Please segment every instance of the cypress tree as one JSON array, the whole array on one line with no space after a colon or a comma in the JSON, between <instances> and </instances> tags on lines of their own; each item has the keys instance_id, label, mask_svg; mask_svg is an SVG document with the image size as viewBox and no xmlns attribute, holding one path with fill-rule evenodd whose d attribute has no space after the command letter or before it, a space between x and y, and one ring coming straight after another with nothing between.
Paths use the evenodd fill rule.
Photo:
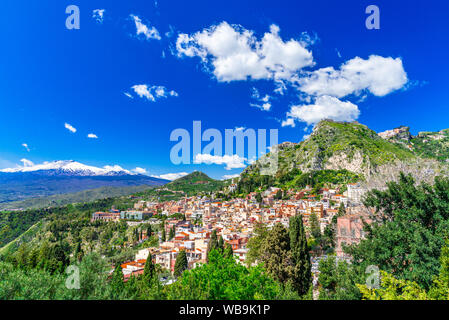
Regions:
<instances>
[{"instance_id":1,"label":"cypress tree","mask_svg":"<svg viewBox=\"0 0 449 320\"><path fill-rule=\"evenodd\" d=\"M232 246L228 243L226 243L225 246L224 251L224 255L226 258L233 257L233 251Z\"/></svg>"},{"instance_id":2,"label":"cypress tree","mask_svg":"<svg viewBox=\"0 0 449 320\"><path fill-rule=\"evenodd\" d=\"M169 236L169 240L172 240L175 236L175 227L174 227L170 229Z\"/></svg>"},{"instance_id":3,"label":"cypress tree","mask_svg":"<svg viewBox=\"0 0 449 320\"><path fill-rule=\"evenodd\" d=\"M148 284L153 278L154 278L156 273L155 266L152 260L152 256L151 253L149 253L145 264L143 277Z\"/></svg>"},{"instance_id":4,"label":"cypress tree","mask_svg":"<svg viewBox=\"0 0 449 320\"><path fill-rule=\"evenodd\" d=\"M207 252L207 261L208 263L208 259L209 253L213 250L217 250L218 248L218 242L216 230L214 229L212 232L210 240L208 245Z\"/></svg>"},{"instance_id":5,"label":"cypress tree","mask_svg":"<svg viewBox=\"0 0 449 320\"><path fill-rule=\"evenodd\" d=\"M293 287L298 293L301 296L305 295L309 290L312 281L311 266L309 251L302 218L302 215L296 215L290 219L290 230L289 228L291 252L292 261L294 266L292 283Z\"/></svg>"},{"instance_id":6,"label":"cypress tree","mask_svg":"<svg viewBox=\"0 0 449 320\"><path fill-rule=\"evenodd\" d=\"M343 201L342 203L341 201L340 206L338 210L337 216L340 217L344 216L346 214L346 210Z\"/></svg>"},{"instance_id":7,"label":"cypress tree","mask_svg":"<svg viewBox=\"0 0 449 320\"><path fill-rule=\"evenodd\" d=\"M122 269L120 263L118 263L115 267L114 271L112 275L111 283L112 295L115 299L119 298L123 291L124 287L124 279Z\"/></svg>"},{"instance_id":8,"label":"cypress tree","mask_svg":"<svg viewBox=\"0 0 449 320\"><path fill-rule=\"evenodd\" d=\"M166 241L166 235L165 226L165 222L163 222L162 225L162 232L161 241L164 242Z\"/></svg>"},{"instance_id":9,"label":"cypress tree","mask_svg":"<svg viewBox=\"0 0 449 320\"><path fill-rule=\"evenodd\" d=\"M152 234L152 229L151 224L148 224L146 231L148 239L149 238L150 238Z\"/></svg>"},{"instance_id":10,"label":"cypress tree","mask_svg":"<svg viewBox=\"0 0 449 320\"><path fill-rule=\"evenodd\" d=\"M188 263L187 256L185 250L181 250L178 254L177 258L176 259L174 270L174 275L177 277L181 276L184 271L188 268Z\"/></svg>"},{"instance_id":11,"label":"cypress tree","mask_svg":"<svg viewBox=\"0 0 449 320\"><path fill-rule=\"evenodd\" d=\"M212 232L210 242L210 248L209 248L210 250L217 249L219 245L218 243L218 239L216 230L214 229Z\"/></svg>"},{"instance_id":12,"label":"cypress tree","mask_svg":"<svg viewBox=\"0 0 449 320\"><path fill-rule=\"evenodd\" d=\"M315 240L319 241L321 237L321 231L319 221L317 215L314 213L313 212L310 216L310 222L311 234Z\"/></svg>"},{"instance_id":13,"label":"cypress tree","mask_svg":"<svg viewBox=\"0 0 449 320\"><path fill-rule=\"evenodd\" d=\"M221 252L225 251L224 250L224 241L222 237L220 235L218 242L218 248L220 251Z\"/></svg>"}]
</instances>

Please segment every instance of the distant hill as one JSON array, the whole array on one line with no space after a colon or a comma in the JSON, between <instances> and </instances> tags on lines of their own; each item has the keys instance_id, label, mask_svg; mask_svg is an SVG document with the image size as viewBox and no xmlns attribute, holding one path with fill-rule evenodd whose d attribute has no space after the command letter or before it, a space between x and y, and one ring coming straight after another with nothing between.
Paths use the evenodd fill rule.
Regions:
<instances>
[{"instance_id":1,"label":"distant hill","mask_svg":"<svg viewBox=\"0 0 449 320\"><path fill-rule=\"evenodd\" d=\"M168 189L178 191L183 191L189 195L195 194L199 192L212 192L217 191L223 188L226 184L226 182L218 180L213 179L208 176L204 173L199 171L194 171L194 172L186 176L180 178L171 182L164 186Z\"/></svg>"},{"instance_id":2,"label":"distant hill","mask_svg":"<svg viewBox=\"0 0 449 320\"><path fill-rule=\"evenodd\" d=\"M78 192L85 190L94 189L104 187L121 187L147 185L150 186L158 186L166 184L169 181L146 176L132 173L117 166L111 167L99 168L88 166L72 161L56 161L46 163L39 165L9 169L0 170L0 204L8 202L25 200L31 198L38 198L62 194Z\"/></svg>"}]
</instances>

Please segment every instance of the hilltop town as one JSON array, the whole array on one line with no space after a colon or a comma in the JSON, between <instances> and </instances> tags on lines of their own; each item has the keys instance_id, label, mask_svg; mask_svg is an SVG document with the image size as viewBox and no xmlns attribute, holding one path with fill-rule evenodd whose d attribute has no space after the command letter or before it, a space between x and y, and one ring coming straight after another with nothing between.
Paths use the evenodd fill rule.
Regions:
<instances>
[{"instance_id":1,"label":"hilltop town","mask_svg":"<svg viewBox=\"0 0 449 320\"><path fill-rule=\"evenodd\" d=\"M343 244L357 243L363 236L363 228L362 219L369 221L368 213L361 203L362 189L359 183L346 184L346 191L340 194L338 189L321 188L316 195L309 186L299 191L291 189L284 193L281 188L271 187L263 192L251 192L244 198L235 198L225 201L216 201L213 196L184 196L181 200L164 202L136 200L133 207L123 211L112 209L108 212L93 212L91 221L125 221L129 226L150 225L163 225L162 229L158 233L159 245L141 249L137 252L133 261L127 261L121 265L125 281L132 275L139 275L143 273L147 257L151 256L154 262L173 274L177 257L181 249L186 252L189 270L206 262L209 242L214 230L223 241L231 246L235 258L242 264L246 264L248 249L248 241L253 236L256 225L261 223L270 228L279 223L288 228L290 218L298 214L302 216L308 235L311 231L311 217L314 216L322 233L331 225L333 218L337 216L341 207L345 208L345 214L337 217L335 251L337 257L344 259ZM321 256L326 256L326 252L318 249L312 271L317 274L318 261ZM137 241L143 242L149 238L146 228L142 228ZM232 183L227 188L227 192L234 192L238 184Z\"/></svg>"}]
</instances>

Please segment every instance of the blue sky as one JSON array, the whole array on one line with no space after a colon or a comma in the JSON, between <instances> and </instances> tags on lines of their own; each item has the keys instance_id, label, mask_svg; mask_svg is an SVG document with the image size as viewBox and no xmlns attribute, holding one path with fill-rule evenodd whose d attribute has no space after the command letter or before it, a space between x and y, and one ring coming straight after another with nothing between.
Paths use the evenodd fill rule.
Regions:
<instances>
[{"instance_id":1,"label":"blue sky","mask_svg":"<svg viewBox=\"0 0 449 320\"><path fill-rule=\"evenodd\" d=\"M426 130L436 131L449 127L448 91L449 7L448 1L219 1L117 1L75 0L71 2L4 0L0 14L2 45L0 52L0 169L18 165L23 158L36 164L47 161L72 159L93 166L119 165L127 169L144 168L151 176L201 170L215 178L240 173L242 168L226 169L226 164L205 164L173 165L170 160L170 150L176 144L168 139L175 128L183 128L192 133L192 121L200 120L204 129L215 128L221 131L238 127L279 130L279 141L301 141L319 119L324 116L358 121L379 132L402 125L409 125L414 133ZM81 16L79 31L65 29L66 7L71 4L78 5ZM367 30L365 7L375 3L380 9L380 30ZM93 18L94 9L104 9L102 18ZM67 129L66 123L77 129L75 133ZM98 139L88 138L87 134L95 134ZM140 22L140 35L135 16ZM285 91L274 90L284 85Z\"/></svg>"}]
</instances>

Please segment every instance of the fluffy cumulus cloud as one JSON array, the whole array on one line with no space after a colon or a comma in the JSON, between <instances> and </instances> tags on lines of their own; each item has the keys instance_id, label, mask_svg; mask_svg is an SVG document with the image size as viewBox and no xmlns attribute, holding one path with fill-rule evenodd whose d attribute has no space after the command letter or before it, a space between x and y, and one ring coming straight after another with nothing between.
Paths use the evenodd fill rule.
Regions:
<instances>
[{"instance_id":1,"label":"fluffy cumulus cloud","mask_svg":"<svg viewBox=\"0 0 449 320\"><path fill-rule=\"evenodd\" d=\"M86 136L91 139L98 139L98 136L96 134L90 133Z\"/></svg>"},{"instance_id":2,"label":"fluffy cumulus cloud","mask_svg":"<svg viewBox=\"0 0 449 320\"><path fill-rule=\"evenodd\" d=\"M280 34L280 28L274 24L270 26L270 30L260 37L253 32L239 25L230 25L226 21L191 34L179 33L176 43L176 53L178 57L197 57L201 60L205 70L211 73L220 82L259 80L270 80L274 86L273 95L283 95L290 89L294 90L302 105L295 104L287 114L282 126L295 126L295 121L305 122L309 125L326 118L334 120L349 121L357 119L360 113L358 107L350 101L341 101L356 98L361 102L370 95L381 97L407 87L409 81L401 58L386 57L372 55L365 59L356 57L345 62L337 68L331 66L312 70L316 63L309 48L315 40L303 33L296 39L283 39ZM252 100L249 105L264 111L270 111L272 107L272 95L260 95L257 89L253 89Z\"/></svg>"},{"instance_id":3,"label":"fluffy cumulus cloud","mask_svg":"<svg viewBox=\"0 0 449 320\"><path fill-rule=\"evenodd\" d=\"M134 86L130 88L141 98L145 98L150 101L154 102L159 99L164 98L173 97L177 97L178 93L173 90L168 90L163 86L150 86L146 84L141 84L139 85L134 85ZM125 93L128 97L133 98L131 94L127 94Z\"/></svg>"},{"instance_id":4,"label":"fluffy cumulus cloud","mask_svg":"<svg viewBox=\"0 0 449 320\"><path fill-rule=\"evenodd\" d=\"M143 23L142 24L142 20L139 17L134 15L130 15L134 22L136 27L136 34L137 36L142 35L148 40L154 39L157 40L161 40L161 37L158 31L155 27L149 27Z\"/></svg>"},{"instance_id":5,"label":"fluffy cumulus cloud","mask_svg":"<svg viewBox=\"0 0 449 320\"><path fill-rule=\"evenodd\" d=\"M314 65L312 53L307 48L307 42L293 39L284 42L279 34L280 30L278 26L272 25L269 30L259 41L253 31L247 30L240 26L230 25L226 21L191 35L179 33L176 45L178 56L199 57L212 72L219 82L253 79L271 79L276 80L291 79L301 68Z\"/></svg>"},{"instance_id":6,"label":"fluffy cumulus cloud","mask_svg":"<svg viewBox=\"0 0 449 320\"><path fill-rule=\"evenodd\" d=\"M307 123L307 125L313 125L324 119L330 119L338 121L353 121L357 119L360 113L358 106L348 101L344 102L335 97L329 96L321 96L315 99L314 104L307 105L293 106L287 114L287 119L282 124L282 126L295 126L295 120Z\"/></svg>"},{"instance_id":7,"label":"fluffy cumulus cloud","mask_svg":"<svg viewBox=\"0 0 449 320\"><path fill-rule=\"evenodd\" d=\"M99 23L103 23L104 17L104 15L105 9L95 9L94 11L93 9L92 17L95 21Z\"/></svg>"},{"instance_id":8,"label":"fluffy cumulus cloud","mask_svg":"<svg viewBox=\"0 0 449 320\"><path fill-rule=\"evenodd\" d=\"M368 59L364 59L357 57L350 60L345 63L337 70L332 67L322 68L309 73L309 75L298 80L300 90L310 95L316 96L323 95L330 95L340 98L352 94L358 95L364 91L367 91L376 96L384 96L405 86L408 81L407 75L403 67L401 58L383 57L375 55L371 55Z\"/></svg>"},{"instance_id":9,"label":"fluffy cumulus cloud","mask_svg":"<svg viewBox=\"0 0 449 320\"><path fill-rule=\"evenodd\" d=\"M153 175L151 176L155 178L162 179L172 181L188 175L189 174L185 172L181 172L179 173L170 173L159 175Z\"/></svg>"},{"instance_id":10,"label":"fluffy cumulus cloud","mask_svg":"<svg viewBox=\"0 0 449 320\"><path fill-rule=\"evenodd\" d=\"M351 95L358 96L362 96L361 102L370 94L381 97L400 89L404 88L408 82L408 78L400 58L384 57L372 55L367 59L357 57L350 60L341 65L337 70L332 67L323 68L307 73L307 75L297 79L298 90L305 94L304 100L314 100L314 103L297 106L292 106L281 126L295 126L295 120L307 123L308 125L315 124L323 119L330 119L338 121L354 121L359 117L360 113L358 106L348 101L341 101L340 99Z\"/></svg>"},{"instance_id":11,"label":"fluffy cumulus cloud","mask_svg":"<svg viewBox=\"0 0 449 320\"><path fill-rule=\"evenodd\" d=\"M138 174L139 174L143 175L147 173L147 170L143 168L139 167L136 167L136 168L132 170L134 172Z\"/></svg>"},{"instance_id":12,"label":"fluffy cumulus cloud","mask_svg":"<svg viewBox=\"0 0 449 320\"><path fill-rule=\"evenodd\" d=\"M246 167L245 162L245 158L240 157L237 155L227 155L221 156L206 154L198 154L195 156L195 160L194 162L199 164L203 163L206 164L210 164L225 165L225 169L228 170L239 168L243 168Z\"/></svg>"},{"instance_id":13,"label":"fluffy cumulus cloud","mask_svg":"<svg viewBox=\"0 0 449 320\"><path fill-rule=\"evenodd\" d=\"M64 123L66 124L64 125L66 129L73 133L76 133L77 131L77 129L73 127L73 126L68 123Z\"/></svg>"}]
</instances>

